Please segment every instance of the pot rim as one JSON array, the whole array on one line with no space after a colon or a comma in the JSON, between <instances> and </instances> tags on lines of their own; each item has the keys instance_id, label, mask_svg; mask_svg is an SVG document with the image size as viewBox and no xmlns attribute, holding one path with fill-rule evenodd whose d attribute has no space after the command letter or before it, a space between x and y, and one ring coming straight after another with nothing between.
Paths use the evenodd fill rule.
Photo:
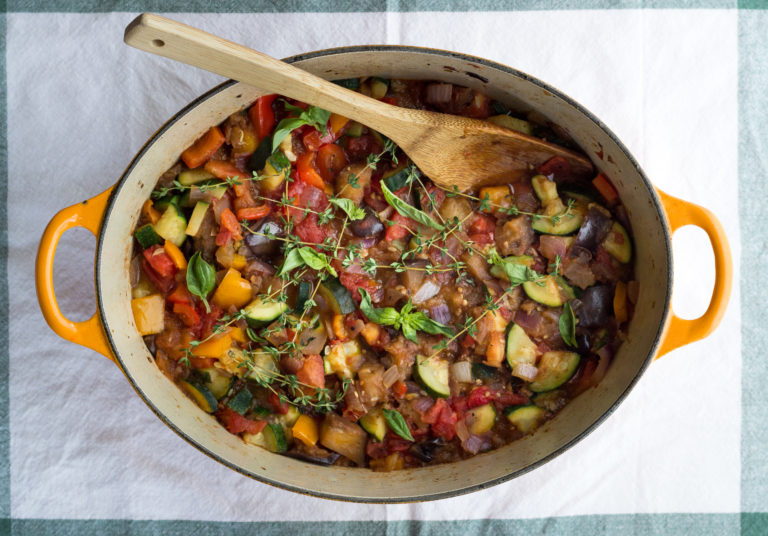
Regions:
<instances>
[{"instance_id":1,"label":"pot rim","mask_svg":"<svg viewBox=\"0 0 768 536\"><path fill-rule=\"evenodd\" d=\"M667 284L662 316L654 341L635 376L604 413L568 442L530 465L482 483L451 491L393 498L362 498L308 490L253 473L211 451L190 437L158 409L127 370L113 339L102 299L101 271L96 269L95 280L98 313L104 328L104 332L118 364L135 391L162 422L187 442L214 460L243 475L278 488L310 496L347 502L391 504L437 500L459 496L489 488L523 475L539 467L565 452L590 434L610 416L625 399L644 373L656 354L669 320L673 280L673 263L669 220L655 189L630 151L607 126L586 108L559 90L528 74L502 64L472 55L432 48L400 45L358 45L332 48L298 54L282 60L288 63L340 54L364 52L412 52L429 54L472 62L510 74L534 84L558 97L584 115L604 132L615 143L628 159L640 177L657 213L661 216L667 263ZM161 136L200 103L239 82L229 79L197 97L167 120L147 141L136 154L116 184L107 202L97 240L96 255L96 267L100 266L106 222L110 216L116 199L136 165Z\"/></svg>"}]
</instances>

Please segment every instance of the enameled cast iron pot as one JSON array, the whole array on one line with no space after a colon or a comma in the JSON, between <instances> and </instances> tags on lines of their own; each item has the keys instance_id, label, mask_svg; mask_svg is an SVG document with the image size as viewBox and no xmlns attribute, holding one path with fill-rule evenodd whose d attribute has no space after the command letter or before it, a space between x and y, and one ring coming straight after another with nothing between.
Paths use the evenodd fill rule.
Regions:
<instances>
[{"instance_id":1,"label":"enameled cast iron pot","mask_svg":"<svg viewBox=\"0 0 768 536\"><path fill-rule=\"evenodd\" d=\"M211 416L204 412L160 372L132 321L129 270L133 244L132 233L143 203L149 196L157 178L175 163L181 152L209 128L252 103L263 91L230 80L192 102L163 126L138 153L116 185L93 198L59 212L48 225L39 248L36 270L37 293L43 313L52 329L62 337L103 354L117 363L144 402L175 432L214 459L243 474L286 489L328 498L372 502L399 502L442 498L481 489L517 477L558 455L589 433L621 402L653 358L708 335L717 326L727 306L731 285L731 257L724 231L714 215L706 209L656 191L622 143L589 112L557 90L514 69L482 59L444 51L398 46L366 46L327 50L294 57L286 61L330 80L373 75L391 78L432 79L473 87L517 109L535 109L566 129L618 189L635 233L635 271L641 293L627 338L601 384L579 396L536 433L503 448L456 463L385 473L353 468L318 466L268 452L231 435ZM77 324L65 318L59 310L53 290L52 274L55 249L63 232L77 225L91 230L98 238L95 262L97 313L89 320ZM671 312L672 278L671 235L678 227L693 224L705 230L714 250L716 278L710 306L702 317L683 321Z\"/></svg>"}]
</instances>

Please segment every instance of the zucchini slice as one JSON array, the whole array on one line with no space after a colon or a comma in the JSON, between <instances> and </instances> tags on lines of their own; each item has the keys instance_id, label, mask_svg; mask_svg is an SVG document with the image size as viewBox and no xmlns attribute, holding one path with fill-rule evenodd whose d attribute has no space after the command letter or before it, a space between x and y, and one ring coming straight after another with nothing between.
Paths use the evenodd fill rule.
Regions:
<instances>
[{"instance_id":1,"label":"zucchini slice","mask_svg":"<svg viewBox=\"0 0 768 536\"><path fill-rule=\"evenodd\" d=\"M288 310L288 306L286 303L277 301L266 303L260 298L257 298L243 309L245 318L248 324L251 328L256 329L267 325L275 320Z\"/></svg>"},{"instance_id":2,"label":"zucchini slice","mask_svg":"<svg viewBox=\"0 0 768 536\"><path fill-rule=\"evenodd\" d=\"M202 409L208 413L214 413L218 408L218 402L214 396L208 388L196 382L184 380L180 382L181 389L190 396Z\"/></svg>"},{"instance_id":3,"label":"zucchini slice","mask_svg":"<svg viewBox=\"0 0 768 536\"><path fill-rule=\"evenodd\" d=\"M535 379L528 387L534 392L543 392L555 389L569 380L573 375L578 367L580 360L579 354L567 351L551 351L543 354L538 364L538 373Z\"/></svg>"},{"instance_id":4,"label":"zucchini slice","mask_svg":"<svg viewBox=\"0 0 768 536\"><path fill-rule=\"evenodd\" d=\"M253 397L250 391L244 387L233 397L227 402L227 407L241 415L244 415L250 407L253 400Z\"/></svg>"},{"instance_id":5,"label":"zucchini slice","mask_svg":"<svg viewBox=\"0 0 768 536\"><path fill-rule=\"evenodd\" d=\"M267 160L272 153L272 135L267 135L261 140L256 149L249 158L247 164L247 168L250 172L262 170L265 167Z\"/></svg>"},{"instance_id":6,"label":"zucchini slice","mask_svg":"<svg viewBox=\"0 0 768 536\"><path fill-rule=\"evenodd\" d=\"M490 403L474 408L468 411L467 415L469 419L469 431L473 434L477 435L485 433L491 430L494 426L497 414L493 403Z\"/></svg>"},{"instance_id":7,"label":"zucchini slice","mask_svg":"<svg viewBox=\"0 0 768 536\"><path fill-rule=\"evenodd\" d=\"M220 399L226 395L232 382L232 378L224 373L219 369L215 367L209 367L211 368L202 369L201 372L206 373L209 379L205 383L205 385L217 399Z\"/></svg>"},{"instance_id":8,"label":"zucchini slice","mask_svg":"<svg viewBox=\"0 0 768 536\"><path fill-rule=\"evenodd\" d=\"M159 236L151 224L147 224L135 230L134 235L142 248L146 249L154 245L163 243L163 239Z\"/></svg>"},{"instance_id":9,"label":"zucchini slice","mask_svg":"<svg viewBox=\"0 0 768 536\"><path fill-rule=\"evenodd\" d=\"M533 129L531 123L527 121L504 114L488 117L486 121L508 129L514 130L528 135L532 135Z\"/></svg>"},{"instance_id":10,"label":"zucchini slice","mask_svg":"<svg viewBox=\"0 0 768 536\"><path fill-rule=\"evenodd\" d=\"M297 296L294 309L295 313L300 315L303 314L303 310L306 302L309 300L311 294L312 284L306 281L301 281L299 285Z\"/></svg>"},{"instance_id":11,"label":"zucchini slice","mask_svg":"<svg viewBox=\"0 0 768 536\"><path fill-rule=\"evenodd\" d=\"M621 224L614 222L608 234L602 244L608 253L622 263L627 263L631 260L632 252L631 242L627 232Z\"/></svg>"},{"instance_id":12,"label":"zucchini slice","mask_svg":"<svg viewBox=\"0 0 768 536\"><path fill-rule=\"evenodd\" d=\"M187 226L185 230L185 234L193 237L197 235L210 204L203 201L198 201L195 206Z\"/></svg>"},{"instance_id":13,"label":"zucchini slice","mask_svg":"<svg viewBox=\"0 0 768 536\"><path fill-rule=\"evenodd\" d=\"M531 180L534 191L541 202L545 207L554 201L559 198L556 183L543 175L536 175Z\"/></svg>"},{"instance_id":14,"label":"zucchini slice","mask_svg":"<svg viewBox=\"0 0 768 536\"><path fill-rule=\"evenodd\" d=\"M436 398L439 397L446 398L450 396L449 375L449 363L438 357L427 358L423 356L417 356L414 368L414 377L427 393Z\"/></svg>"},{"instance_id":15,"label":"zucchini slice","mask_svg":"<svg viewBox=\"0 0 768 536\"><path fill-rule=\"evenodd\" d=\"M321 283L318 289L318 293L324 298L329 306L335 314L348 314L356 311L356 306L348 289L342 285L338 279L333 277L330 277Z\"/></svg>"},{"instance_id":16,"label":"zucchini slice","mask_svg":"<svg viewBox=\"0 0 768 536\"><path fill-rule=\"evenodd\" d=\"M362 428L380 442L382 442L387 432L387 427L386 420L380 408L375 408L360 418L358 422Z\"/></svg>"},{"instance_id":17,"label":"zucchini slice","mask_svg":"<svg viewBox=\"0 0 768 536\"><path fill-rule=\"evenodd\" d=\"M472 375L473 378L482 380L487 379L495 378L497 374L499 369L482 363L473 363L471 367Z\"/></svg>"},{"instance_id":18,"label":"zucchini slice","mask_svg":"<svg viewBox=\"0 0 768 536\"><path fill-rule=\"evenodd\" d=\"M567 215L561 215L553 222L553 216L542 215L533 218L532 227L535 231L543 234L558 235L568 235L577 231L580 227L583 221L584 216L583 211L576 206L573 206Z\"/></svg>"},{"instance_id":19,"label":"zucchini slice","mask_svg":"<svg viewBox=\"0 0 768 536\"><path fill-rule=\"evenodd\" d=\"M275 359L268 351L256 351L251 354L247 360L249 364L248 368L249 370L248 377L257 380L268 381L274 378L279 372Z\"/></svg>"},{"instance_id":20,"label":"zucchini slice","mask_svg":"<svg viewBox=\"0 0 768 536\"><path fill-rule=\"evenodd\" d=\"M549 275L538 281L528 281L522 284L523 289L529 298L537 302L550 307L559 307L563 305L563 300L561 294L561 289L555 277Z\"/></svg>"},{"instance_id":21,"label":"zucchini slice","mask_svg":"<svg viewBox=\"0 0 768 536\"><path fill-rule=\"evenodd\" d=\"M199 183L211 179L215 179L214 175L203 168L196 168L194 169L190 169L180 172L177 179L181 184L187 186Z\"/></svg>"},{"instance_id":22,"label":"zucchini slice","mask_svg":"<svg viewBox=\"0 0 768 536\"><path fill-rule=\"evenodd\" d=\"M510 322L507 329L506 338L506 358L510 368L514 370L515 366L520 363L535 364L536 360L537 347L521 327L513 322Z\"/></svg>"},{"instance_id":23,"label":"zucchini slice","mask_svg":"<svg viewBox=\"0 0 768 536\"><path fill-rule=\"evenodd\" d=\"M287 441L285 432L282 425L275 423L269 423L262 431L265 447L272 452L279 453L285 452L287 449Z\"/></svg>"},{"instance_id":24,"label":"zucchini slice","mask_svg":"<svg viewBox=\"0 0 768 536\"><path fill-rule=\"evenodd\" d=\"M170 241L175 245L180 247L186 238L187 221L181 213L177 205L173 203L170 203L161 217L155 224L154 229L159 236Z\"/></svg>"},{"instance_id":25,"label":"zucchini slice","mask_svg":"<svg viewBox=\"0 0 768 536\"><path fill-rule=\"evenodd\" d=\"M520 406L512 406L505 409L504 412L507 418L518 430L524 434L530 433L537 429L546 416L546 410L535 405L524 405Z\"/></svg>"}]
</instances>

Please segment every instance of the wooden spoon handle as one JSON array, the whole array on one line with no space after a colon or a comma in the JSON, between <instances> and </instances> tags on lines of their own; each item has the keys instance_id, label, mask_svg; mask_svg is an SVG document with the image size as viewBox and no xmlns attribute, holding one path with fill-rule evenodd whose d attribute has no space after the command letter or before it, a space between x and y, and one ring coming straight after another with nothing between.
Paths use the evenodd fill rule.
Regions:
<instances>
[{"instance_id":1,"label":"wooden spoon handle","mask_svg":"<svg viewBox=\"0 0 768 536\"><path fill-rule=\"evenodd\" d=\"M125 31L124 40L128 45L249 84L272 93L276 93L309 103L358 121L385 134L390 131L400 109L349 90L264 54L187 25L154 14L144 13L131 22Z\"/></svg>"}]
</instances>

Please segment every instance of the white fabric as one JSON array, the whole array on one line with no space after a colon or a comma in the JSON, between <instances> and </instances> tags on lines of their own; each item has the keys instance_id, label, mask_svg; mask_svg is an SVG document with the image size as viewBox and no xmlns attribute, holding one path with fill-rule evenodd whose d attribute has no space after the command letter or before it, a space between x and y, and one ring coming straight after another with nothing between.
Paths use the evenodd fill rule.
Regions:
<instances>
[{"instance_id":1,"label":"white fabric","mask_svg":"<svg viewBox=\"0 0 768 536\"><path fill-rule=\"evenodd\" d=\"M11 475L13 517L245 520L345 520L503 518L612 513L679 512L739 512L740 496L740 331L738 283L722 327L706 341L684 348L654 364L623 405L589 437L557 459L516 480L468 496L415 505L346 505L278 490L227 470L180 439L155 417L112 364L94 353L61 340L45 325L34 298L33 260L43 228L56 211L97 194L115 182L140 146L168 117L221 79L123 46L122 32L134 14L8 14L9 220ZM737 143L737 14L735 10L604 11L485 13L172 15L176 18L281 57L309 50L354 44L395 43L457 50L514 66L554 85L593 111L627 144L656 185L670 193L713 209L725 224L738 264ZM77 321L93 312L92 253L95 242L86 231L76 230L64 237L56 263L57 292L64 309ZM690 317L704 310L714 277L710 249L702 233L692 232L675 241L676 306Z\"/></svg>"}]
</instances>

